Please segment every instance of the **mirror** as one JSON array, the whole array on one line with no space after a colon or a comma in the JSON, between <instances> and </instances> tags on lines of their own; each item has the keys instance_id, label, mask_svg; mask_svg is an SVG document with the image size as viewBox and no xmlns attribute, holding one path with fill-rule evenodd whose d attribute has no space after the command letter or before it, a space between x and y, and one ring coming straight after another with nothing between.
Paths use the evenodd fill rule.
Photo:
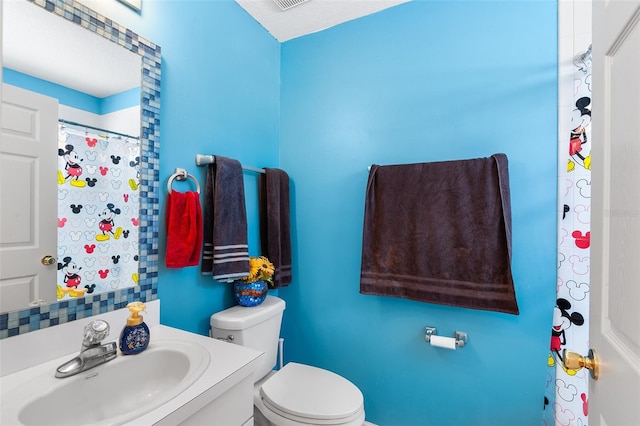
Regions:
<instances>
[{"instance_id":1,"label":"mirror","mask_svg":"<svg viewBox=\"0 0 640 426\"><path fill-rule=\"evenodd\" d=\"M25 306L25 301L34 305L64 300L135 286L138 272L138 249L139 183L138 170L140 155L140 56L108 40L77 25L70 25L52 13L24 1L12 1L5 4L4 16L3 83L58 99L57 117L59 121L58 146L51 153L58 152L57 193L57 282L55 293L48 282L51 278L40 277L39 285L32 280L14 282L2 291L1 310L14 310ZM45 190L56 193L52 185Z\"/></svg>"},{"instance_id":2,"label":"mirror","mask_svg":"<svg viewBox=\"0 0 640 426\"><path fill-rule=\"evenodd\" d=\"M157 298L157 252L159 128L160 48L81 4L69 0L53 3L47 2L42 6L27 0L3 1L3 82L33 90L39 86L45 92L53 87L60 93L60 85L68 94L71 88L90 98L112 100L118 95L120 104L125 98L125 108L116 109L106 114L97 114L69 101L60 100L60 116L67 122L62 130L66 137L84 136L90 132L99 136L101 144L123 147L131 158L117 160L118 154L111 154L112 168L122 171L135 167L135 183L129 176L124 183L136 186L139 204L131 221L136 222L138 244L132 257L137 256L137 274L131 287L115 286L82 297L58 293L59 300L45 300L43 305L17 311L0 313L0 338L6 337L124 307L131 300L149 301ZM91 206L101 211L108 210L124 212L124 207L104 201L105 206ZM123 246L112 246L103 257L124 253ZM122 184L111 178L106 183L111 191ZM139 135L139 154L134 153L131 142ZM102 226L90 238L106 238ZM97 226L98 217L79 220ZM65 184L75 177L62 175ZM108 153L90 153L109 159ZM64 153L60 156L61 168L65 166ZM126 193L112 195L127 198L131 195ZM85 162L88 171L97 169ZM42 94L55 97L55 91ZM130 103L132 96L136 98L135 106ZM68 123L81 123L80 127Z\"/></svg>"}]
</instances>

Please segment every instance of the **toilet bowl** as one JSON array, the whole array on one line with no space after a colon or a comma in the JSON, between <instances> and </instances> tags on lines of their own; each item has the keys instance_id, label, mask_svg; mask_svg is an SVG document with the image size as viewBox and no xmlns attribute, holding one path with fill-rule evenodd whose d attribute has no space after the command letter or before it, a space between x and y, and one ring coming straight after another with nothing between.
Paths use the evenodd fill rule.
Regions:
<instances>
[{"instance_id":1,"label":"toilet bowl","mask_svg":"<svg viewBox=\"0 0 640 426\"><path fill-rule=\"evenodd\" d=\"M363 396L359 389L346 379L332 372L315 367L291 362L264 380L256 384L254 388L254 405L272 424L280 426L289 426L305 424L322 425L346 425L361 426L364 421L364 413Z\"/></svg>"},{"instance_id":2,"label":"toilet bowl","mask_svg":"<svg viewBox=\"0 0 640 426\"><path fill-rule=\"evenodd\" d=\"M347 379L331 371L303 364L292 362L285 365L279 370L273 370L276 362L280 326L285 304L284 300L268 295L264 302L256 307L246 307L236 306L211 315L211 337L223 339L264 352L254 373L254 422L256 426L269 425L281 426L324 425L362 426L365 419L364 400L361 391Z\"/></svg>"}]
</instances>

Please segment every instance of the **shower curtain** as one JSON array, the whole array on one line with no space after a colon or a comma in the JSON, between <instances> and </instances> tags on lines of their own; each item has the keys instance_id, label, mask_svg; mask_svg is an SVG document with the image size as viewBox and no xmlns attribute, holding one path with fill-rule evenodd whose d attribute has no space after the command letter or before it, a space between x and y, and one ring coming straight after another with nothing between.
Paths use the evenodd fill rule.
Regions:
<instances>
[{"instance_id":1,"label":"shower curtain","mask_svg":"<svg viewBox=\"0 0 640 426\"><path fill-rule=\"evenodd\" d=\"M140 144L138 138L61 122L58 134L58 201L57 300L74 298L134 286L138 283L139 170L140 156Z\"/></svg>"},{"instance_id":2,"label":"shower curtain","mask_svg":"<svg viewBox=\"0 0 640 426\"><path fill-rule=\"evenodd\" d=\"M572 370L564 368L561 359L563 349L583 354L587 354L589 337L590 247L591 123L591 2L560 1L559 10L560 69L559 104L559 134L558 201L559 205L558 232L558 252L557 295L550 335L550 345L547 363L549 367L546 385L543 424L547 426L587 426L589 398L588 388L589 374L586 369Z\"/></svg>"}]
</instances>

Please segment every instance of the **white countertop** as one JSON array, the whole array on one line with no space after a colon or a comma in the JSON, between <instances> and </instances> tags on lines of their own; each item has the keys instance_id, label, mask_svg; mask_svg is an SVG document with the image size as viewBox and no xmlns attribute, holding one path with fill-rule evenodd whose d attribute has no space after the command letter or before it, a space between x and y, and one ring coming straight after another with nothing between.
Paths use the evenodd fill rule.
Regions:
<instances>
[{"instance_id":1,"label":"white countertop","mask_svg":"<svg viewBox=\"0 0 640 426\"><path fill-rule=\"evenodd\" d=\"M208 350L210 357L209 366L192 385L167 403L127 424L134 425L161 423L163 419L174 424L183 420L225 392L239 381L253 374L254 361L260 357L262 353L248 348L165 326L159 324L159 299L146 304L147 312L144 318L150 329L150 347L156 342L178 340L186 340L197 343ZM96 319L104 319L111 325L111 334L103 342L109 342L117 339L129 313L127 308L105 314L78 320L65 324L1 340L0 345L0 358L1 376L13 375L22 370L45 363L53 365L51 373L52 377L58 362L69 359L77 355L81 345L83 328L89 322ZM179 410L188 403L189 410Z\"/></svg>"},{"instance_id":2,"label":"white countertop","mask_svg":"<svg viewBox=\"0 0 640 426\"><path fill-rule=\"evenodd\" d=\"M81 347L84 327L92 321L99 319L107 321L110 326L110 333L104 341L117 341L122 328L126 325L126 320L131 313L127 308L113 311L85 318L11 337L0 340L0 377L73 353L79 352ZM145 323L150 327L159 325L160 309L160 299L145 303L146 311L142 313Z\"/></svg>"},{"instance_id":3,"label":"white countertop","mask_svg":"<svg viewBox=\"0 0 640 426\"><path fill-rule=\"evenodd\" d=\"M172 413L171 424L181 421L221 395L242 379L253 374L253 362L260 357L262 353L252 349L195 334L189 333L195 341L208 349L211 357L209 366L195 383L168 403L145 415L138 418L127 424L138 426L144 424L155 424ZM154 340L166 339L168 340L183 339L186 332L169 327L159 325L150 328L151 336L150 347ZM192 401L189 411L182 413L178 416L174 411ZM197 397L201 397L199 403L193 404Z\"/></svg>"}]
</instances>

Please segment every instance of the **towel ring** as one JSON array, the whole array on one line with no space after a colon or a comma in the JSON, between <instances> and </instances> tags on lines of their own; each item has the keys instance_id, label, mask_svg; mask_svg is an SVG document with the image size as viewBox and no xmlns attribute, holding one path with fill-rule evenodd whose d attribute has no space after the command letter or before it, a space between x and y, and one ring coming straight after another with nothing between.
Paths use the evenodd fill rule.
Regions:
<instances>
[{"instance_id":1,"label":"towel ring","mask_svg":"<svg viewBox=\"0 0 640 426\"><path fill-rule=\"evenodd\" d=\"M196 186L196 192L200 195L200 186L198 180L192 175L188 173L186 169L176 168L174 174L171 175L168 181L167 188L170 194L172 190L171 186L174 179L181 181L185 180L189 178L193 180Z\"/></svg>"}]
</instances>

